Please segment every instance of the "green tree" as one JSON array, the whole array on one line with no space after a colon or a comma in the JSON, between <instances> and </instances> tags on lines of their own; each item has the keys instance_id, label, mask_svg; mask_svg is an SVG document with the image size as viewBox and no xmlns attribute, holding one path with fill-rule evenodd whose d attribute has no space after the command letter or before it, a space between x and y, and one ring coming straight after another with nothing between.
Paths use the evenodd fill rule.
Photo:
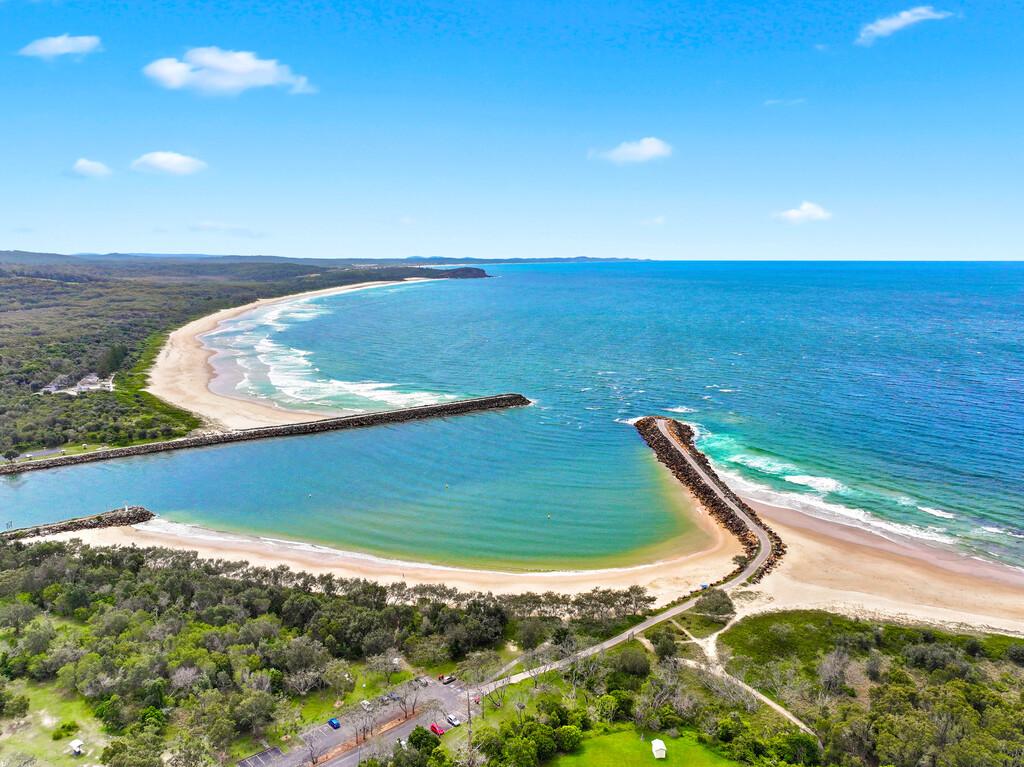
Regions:
<instances>
[{"instance_id":1,"label":"green tree","mask_svg":"<svg viewBox=\"0 0 1024 767\"><path fill-rule=\"evenodd\" d=\"M571 753L576 751L581 745L583 737L583 733L578 727L571 725L566 725L555 729L554 734L555 740L559 751L563 753Z\"/></svg>"},{"instance_id":2,"label":"green tree","mask_svg":"<svg viewBox=\"0 0 1024 767\"><path fill-rule=\"evenodd\" d=\"M731 599L724 590L717 588L709 588L702 592L693 608L694 612L725 621L735 613L735 608Z\"/></svg>"},{"instance_id":3,"label":"green tree","mask_svg":"<svg viewBox=\"0 0 1024 767\"><path fill-rule=\"evenodd\" d=\"M172 746L166 767L210 767L216 764L212 749L208 741L202 737L197 737L195 733L190 733L179 736Z\"/></svg>"},{"instance_id":4,"label":"green tree","mask_svg":"<svg viewBox=\"0 0 1024 767\"><path fill-rule=\"evenodd\" d=\"M139 729L123 737L114 739L102 752L102 761L106 767L164 767L161 756L163 749L162 738L154 731L150 729Z\"/></svg>"},{"instance_id":5,"label":"green tree","mask_svg":"<svg viewBox=\"0 0 1024 767\"><path fill-rule=\"evenodd\" d=\"M503 764L509 767L538 767L537 745L530 739L520 736L515 736L506 740L503 746Z\"/></svg>"},{"instance_id":6,"label":"green tree","mask_svg":"<svg viewBox=\"0 0 1024 767\"><path fill-rule=\"evenodd\" d=\"M411 732L408 738L409 744L422 754L431 754L440 744L440 739L430 731L421 726L417 726Z\"/></svg>"}]
</instances>

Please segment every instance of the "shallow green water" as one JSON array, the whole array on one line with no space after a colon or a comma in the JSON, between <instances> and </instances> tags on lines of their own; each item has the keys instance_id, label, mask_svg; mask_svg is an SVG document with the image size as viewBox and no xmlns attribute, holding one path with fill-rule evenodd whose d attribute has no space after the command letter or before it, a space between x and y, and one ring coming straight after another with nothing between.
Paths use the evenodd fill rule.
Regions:
<instances>
[{"instance_id":1,"label":"shallow green water","mask_svg":"<svg viewBox=\"0 0 1024 767\"><path fill-rule=\"evenodd\" d=\"M381 409L505 391L521 391L537 403L531 408L369 430L212 448L45 472L0 482L1 517L22 524L101 510L127 501L147 505L169 520L272 537L304 540L402 558L524 567L619 563L658 553L689 529L657 466L627 421L651 413L673 414L699 425L701 446L744 492L816 514L1020 564L1024 540L1024 418L1020 405L1024 366L1024 269L1020 265L680 264L542 265L489 267L495 278L383 288L273 307L233 321L207 341L218 350L219 389L307 409Z\"/></svg>"}]
</instances>

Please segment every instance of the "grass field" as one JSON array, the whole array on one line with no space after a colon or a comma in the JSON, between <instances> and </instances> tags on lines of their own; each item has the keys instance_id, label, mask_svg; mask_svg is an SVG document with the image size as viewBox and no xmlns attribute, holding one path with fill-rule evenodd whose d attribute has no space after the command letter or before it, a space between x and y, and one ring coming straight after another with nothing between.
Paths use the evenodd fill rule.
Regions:
<instances>
[{"instance_id":1,"label":"grass field","mask_svg":"<svg viewBox=\"0 0 1024 767\"><path fill-rule=\"evenodd\" d=\"M100 723L92 714L84 700L66 696L53 685L42 685L18 681L8 684L8 691L13 694L26 694L30 701L29 715L19 721L3 720L0 724L0 758L9 757L20 753L36 757L39 764L49 767L69 767L73 765L96 764L109 737L100 732ZM52 734L59 724L74 720L80 727L74 735L57 740L52 740ZM68 743L76 737L85 742L85 757L72 757L68 751Z\"/></svg>"},{"instance_id":2,"label":"grass field","mask_svg":"<svg viewBox=\"0 0 1024 767\"><path fill-rule=\"evenodd\" d=\"M738 763L720 756L697 742L694 734L686 733L675 739L661 736L667 747L667 759L657 761L652 754L650 737L642 741L635 731L628 730L586 739L579 753L557 757L550 765L554 767L632 767L636 765L664 765L668 767L731 767Z\"/></svg>"},{"instance_id":3,"label":"grass field","mask_svg":"<svg viewBox=\"0 0 1024 767\"><path fill-rule=\"evenodd\" d=\"M690 612L684 612L672 619L686 629L689 633L698 638L704 638L714 633L723 629L725 624L702 615Z\"/></svg>"}]
</instances>

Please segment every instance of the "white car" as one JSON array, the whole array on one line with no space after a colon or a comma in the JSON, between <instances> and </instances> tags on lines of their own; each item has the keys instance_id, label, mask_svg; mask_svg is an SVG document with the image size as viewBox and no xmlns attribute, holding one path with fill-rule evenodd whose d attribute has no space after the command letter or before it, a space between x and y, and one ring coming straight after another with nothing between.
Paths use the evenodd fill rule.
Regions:
<instances>
[{"instance_id":1,"label":"white car","mask_svg":"<svg viewBox=\"0 0 1024 767\"><path fill-rule=\"evenodd\" d=\"M456 727L461 725L461 721L455 716L451 714L447 714L445 718L452 727Z\"/></svg>"},{"instance_id":2,"label":"white car","mask_svg":"<svg viewBox=\"0 0 1024 767\"><path fill-rule=\"evenodd\" d=\"M363 699L360 704L365 711L369 711L373 709L373 704L369 700Z\"/></svg>"}]
</instances>

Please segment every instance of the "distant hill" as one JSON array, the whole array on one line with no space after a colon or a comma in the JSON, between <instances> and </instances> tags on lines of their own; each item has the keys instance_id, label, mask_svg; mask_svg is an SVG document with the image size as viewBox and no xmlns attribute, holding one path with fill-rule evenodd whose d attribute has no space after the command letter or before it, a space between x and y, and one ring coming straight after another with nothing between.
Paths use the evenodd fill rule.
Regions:
<instances>
[{"instance_id":1,"label":"distant hill","mask_svg":"<svg viewBox=\"0 0 1024 767\"><path fill-rule=\"evenodd\" d=\"M268 255L221 255L197 253L138 253L76 253L75 257L88 260L116 260L120 261L146 259L189 261L197 259L236 263L245 262L279 262L326 266L340 266L382 264L387 265L406 264L429 265L466 264L536 263L617 262L635 262L649 259L576 257L568 258L473 258L427 257L415 256L397 259L345 258L313 258L287 257Z\"/></svg>"},{"instance_id":2,"label":"distant hill","mask_svg":"<svg viewBox=\"0 0 1024 767\"><path fill-rule=\"evenodd\" d=\"M21 251L9 250L7 251L0 251L0 262L12 264L26 264L30 265L47 264L73 264L79 260L74 256L51 253L40 253Z\"/></svg>"}]
</instances>

